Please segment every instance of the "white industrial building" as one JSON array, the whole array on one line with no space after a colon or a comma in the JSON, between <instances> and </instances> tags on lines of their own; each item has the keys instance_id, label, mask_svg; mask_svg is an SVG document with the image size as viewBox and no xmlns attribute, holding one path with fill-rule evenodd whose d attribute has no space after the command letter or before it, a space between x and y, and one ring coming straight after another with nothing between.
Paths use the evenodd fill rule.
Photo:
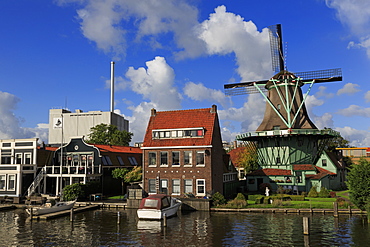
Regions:
<instances>
[{"instance_id":1,"label":"white industrial building","mask_svg":"<svg viewBox=\"0 0 370 247\"><path fill-rule=\"evenodd\" d=\"M77 110L73 112L63 109L50 109L49 114L49 138L48 143L53 144L68 143L72 137L81 136L86 136L86 139L90 131L90 129L95 126L102 123L117 126L118 130L123 131L129 131L129 121L122 116L111 111L108 112L96 111L83 112L82 110Z\"/></svg>"}]
</instances>

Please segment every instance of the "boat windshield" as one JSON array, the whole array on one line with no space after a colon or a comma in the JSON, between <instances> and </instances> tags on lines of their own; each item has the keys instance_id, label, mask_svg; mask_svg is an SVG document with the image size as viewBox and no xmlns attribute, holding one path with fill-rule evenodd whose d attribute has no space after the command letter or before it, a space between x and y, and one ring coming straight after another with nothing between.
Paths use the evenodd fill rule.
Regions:
<instances>
[{"instance_id":1,"label":"boat windshield","mask_svg":"<svg viewBox=\"0 0 370 247\"><path fill-rule=\"evenodd\" d=\"M144 207L157 208L158 202L158 200L152 199L145 199Z\"/></svg>"}]
</instances>

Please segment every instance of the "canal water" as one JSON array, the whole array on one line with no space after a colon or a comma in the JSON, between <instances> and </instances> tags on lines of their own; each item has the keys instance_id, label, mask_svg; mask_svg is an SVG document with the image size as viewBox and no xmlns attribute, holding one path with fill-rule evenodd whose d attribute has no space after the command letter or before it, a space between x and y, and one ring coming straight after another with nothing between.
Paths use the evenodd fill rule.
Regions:
<instances>
[{"instance_id":1,"label":"canal water","mask_svg":"<svg viewBox=\"0 0 370 247\"><path fill-rule=\"evenodd\" d=\"M311 246L370 246L370 231L366 216L354 215L356 216L340 215L338 219L330 215L322 215L316 214L312 215L270 214L215 212L199 212L179 213L177 217L167 219L167 227L163 226L161 222L151 221L138 221L135 210L111 209L101 209L75 214L71 223L69 216L45 221L30 221L25 211L21 209L0 212L0 246L177 246ZM303 235L303 216L310 218L310 236Z\"/></svg>"}]
</instances>

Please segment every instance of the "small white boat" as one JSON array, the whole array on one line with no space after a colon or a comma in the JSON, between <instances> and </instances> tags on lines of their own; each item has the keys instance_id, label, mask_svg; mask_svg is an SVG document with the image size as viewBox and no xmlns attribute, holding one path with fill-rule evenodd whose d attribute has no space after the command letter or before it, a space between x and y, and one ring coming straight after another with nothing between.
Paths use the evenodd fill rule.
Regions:
<instances>
[{"instance_id":1,"label":"small white boat","mask_svg":"<svg viewBox=\"0 0 370 247\"><path fill-rule=\"evenodd\" d=\"M36 207L31 207L26 209L26 211L30 216L32 211L32 215L42 215L57 212L71 209L74 205L76 201L76 200L72 201L68 201L64 202L65 201L58 202L54 205L52 207L50 203L46 203L44 206Z\"/></svg>"},{"instance_id":2,"label":"small white boat","mask_svg":"<svg viewBox=\"0 0 370 247\"><path fill-rule=\"evenodd\" d=\"M167 218L176 215L179 208L182 203L180 200L171 197L164 194L154 194L142 199L139 209L137 210L137 214L139 219L154 220L160 220L165 217Z\"/></svg>"}]
</instances>

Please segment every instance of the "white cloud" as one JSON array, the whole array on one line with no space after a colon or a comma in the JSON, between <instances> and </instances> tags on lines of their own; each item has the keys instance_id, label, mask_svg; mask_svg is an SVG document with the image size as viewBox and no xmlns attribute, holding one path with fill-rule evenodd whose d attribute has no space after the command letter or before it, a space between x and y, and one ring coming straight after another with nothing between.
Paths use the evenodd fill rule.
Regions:
<instances>
[{"instance_id":1,"label":"white cloud","mask_svg":"<svg viewBox=\"0 0 370 247\"><path fill-rule=\"evenodd\" d=\"M351 41L348 47L361 47L365 48L368 56L370 59L370 28L369 30L370 22L370 1L364 0L326 0L327 6L336 10L336 14L338 19L344 24L342 25L348 26L352 34L358 38L358 41Z\"/></svg>"},{"instance_id":2,"label":"white cloud","mask_svg":"<svg viewBox=\"0 0 370 247\"><path fill-rule=\"evenodd\" d=\"M160 40L160 34L172 32L178 49L174 51L177 58L194 57L198 56L204 52L205 48L203 42L196 38L196 34L192 28L198 24L198 10L193 6L182 0L153 0L143 1L121 0L58 0L59 4L79 3L83 7L77 11L79 20L81 20L81 29L84 36L90 40L96 43L97 47L107 53L112 53L117 60L125 55L127 47L128 39L142 40L147 40L153 49L163 46ZM126 28L132 30L134 26L134 32L126 32Z\"/></svg>"},{"instance_id":3,"label":"white cloud","mask_svg":"<svg viewBox=\"0 0 370 247\"><path fill-rule=\"evenodd\" d=\"M324 101L315 96L319 95L325 91L325 88L321 88L318 94L312 95L308 95L306 101L306 108L309 116L312 121L318 129L323 129L324 127L333 128L334 124L333 118L332 114L328 113L325 113L321 116L316 115L313 111L315 107L320 106L324 104Z\"/></svg>"},{"instance_id":4,"label":"white cloud","mask_svg":"<svg viewBox=\"0 0 370 247\"><path fill-rule=\"evenodd\" d=\"M143 95L144 99L148 99L155 104L158 108L163 110L174 109L181 109L181 96L178 91L174 84L175 73L172 68L168 65L163 57L156 57L154 60L146 62L147 70L143 67L136 69L132 67L129 68L125 75L130 81L130 85L132 90L137 93Z\"/></svg>"},{"instance_id":5,"label":"white cloud","mask_svg":"<svg viewBox=\"0 0 370 247\"><path fill-rule=\"evenodd\" d=\"M334 94L333 93L329 93L326 91L327 87L323 86L319 86L318 88L318 92L314 95L319 98L323 97L326 98L330 98L334 97Z\"/></svg>"},{"instance_id":6,"label":"white cloud","mask_svg":"<svg viewBox=\"0 0 370 247\"><path fill-rule=\"evenodd\" d=\"M356 147L369 147L370 145L370 132L368 131L362 130L358 130L354 129L351 127L345 126L347 127L339 128L335 128L335 130L340 132L342 137L350 142L350 145Z\"/></svg>"},{"instance_id":7,"label":"white cloud","mask_svg":"<svg viewBox=\"0 0 370 247\"><path fill-rule=\"evenodd\" d=\"M370 102L370 91L367 91L365 94L365 98L366 102Z\"/></svg>"},{"instance_id":8,"label":"white cloud","mask_svg":"<svg viewBox=\"0 0 370 247\"><path fill-rule=\"evenodd\" d=\"M211 89L206 87L201 83L196 84L192 82L187 82L184 88L184 94L190 98L197 101L201 101L205 100L209 101L213 103L217 103L221 105L225 108L227 105L227 98L223 92L219 90Z\"/></svg>"},{"instance_id":9,"label":"white cloud","mask_svg":"<svg viewBox=\"0 0 370 247\"><path fill-rule=\"evenodd\" d=\"M357 87L359 87L359 85L358 84L348 83L346 84L345 84L343 88L342 88L337 91L337 95L348 94L348 95L352 95L360 91Z\"/></svg>"},{"instance_id":10,"label":"white cloud","mask_svg":"<svg viewBox=\"0 0 370 247\"><path fill-rule=\"evenodd\" d=\"M270 78L271 74L271 58L270 54L268 30L266 28L259 32L255 24L251 21L246 22L242 17L226 11L226 6L220 6L215 9L215 13L211 14L208 20L206 20L198 26L199 37L207 44L207 50L209 54L216 54L223 55L231 53L235 53L237 63L239 67L238 72L243 80L250 80Z\"/></svg>"},{"instance_id":11,"label":"white cloud","mask_svg":"<svg viewBox=\"0 0 370 247\"><path fill-rule=\"evenodd\" d=\"M35 129L29 128L23 128L20 126L21 122L22 122L20 118L16 117L13 111L15 110L18 103L21 100L14 95L9 93L0 91L0 139L8 139L29 138L33 138L38 137L47 142L47 136L48 130L45 130L45 125L39 124Z\"/></svg>"},{"instance_id":12,"label":"white cloud","mask_svg":"<svg viewBox=\"0 0 370 247\"><path fill-rule=\"evenodd\" d=\"M351 116L355 116L370 117L370 108L366 108L356 105L351 105L347 108L338 110L337 113L338 114L349 117Z\"/></svg>"}]
</instances>

